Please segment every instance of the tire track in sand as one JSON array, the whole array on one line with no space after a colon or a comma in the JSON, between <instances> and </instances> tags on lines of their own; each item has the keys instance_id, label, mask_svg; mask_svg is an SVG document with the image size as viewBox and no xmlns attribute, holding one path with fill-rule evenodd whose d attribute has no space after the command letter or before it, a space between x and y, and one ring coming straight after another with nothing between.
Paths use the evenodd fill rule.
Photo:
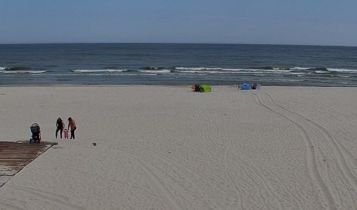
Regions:
<instances>
[{"instance_id":1,"label":"tire track in sand","mask_svg":"<svg viewBox=\"0 0 357 210\"><path fill-rule=\"evenodd\" d=\"M305 141L306 148L307 154L307 163L308 169L310 176L318 185L321 190L324 197L327 202L328 208L329 209L333 210L337 210L336 204L331 192L325 182L324 182L318 169L316 157L316 153L314 149L314 145L306 129L298 122L292 117L285 114L284 115L285 110L281 109L280 107L273 104L273 106L269 106L266 102L264 103L262 99L257 94L253 94L256 100L257 104L272 112L294 124L299 130Z\"/></svg>"},{"instance_id":2,"label":"tire track in sand","mask_svg":"<svg viewBox=\"0 0 357 210\"><path fill-rule=\"evenodd\" d=\"M308 118L303 115L293 111L289 110L286 108L276 103L273 98L269 93L265 93L270 99L272 103L284 110L298 116L309 124L316 127L324 135L325 139L329 140L334 146L333 150L334 150L337 161L345 177L353 188L354 191L357 192L357 179L353 174L350 168L347 163L345 156L346 154L349 155L349 152L345 151L341 151L346 149L342 147L342 149L341 150L341 146L335 138L327 131L328 130L316 122Z\"/></svg>"},{"instance_id":3,"label":"tire track in sand","mask_svg":"<svg viewBox=\"0 0 357 210\"><path fill-rule=\"evenodd\" d=\"M238 159L234 160L230 157L234 154L231 150L234 148L234 143L233 139L226 134L229 132L219 126L217 122L218 116L217 118L205 116L205 120L203 121L208 122L209 130L214 130L218 137L221 141L226 142L223 144L224 150L223 161L224 169L224 173L228 180L234 188L235 193L237 197L234 203L236 207L240 207L240 209L246 209L244 206L244 199L242 195L246 193L238 183L237 184L233 172L237 170L245 171L244 172L250 180L250 185L255 185L260 197L261 197L261 202L269 209L284 209L280 201L278 194L274 190L270 182L261 176L259 170L253 166L240 158L239 156L234 156ZM239 118L236 112L231 112L230 114L235 116L235 118ZM207 139L210 139L209 136L206 136ZM265 197L269 195L270 198Z\"/></svg>"},{"instance_id":4,"label":"tire track in sand","mask_svg":"<svg viewBox=\"0 0 357 210\"><path fill-rule=\"evenodd\" d=\"M258 174L260 174L257 170L253 165L247 163L238 156L235 157L239 160L239 164L236 162L231 162L234 164L229 164L229 161L232 160L229 156L231 153L231 151L234 147L233 139L227 136L225 131L221 129L220 130L215 121L210 120L211 124L216 128L216 132L220 135L221 139L228 141L228 145L225 145L224 162L225 170L224 168L225 173L229 180L233 185L236 191L237 196L239 197L239 201L241 209L244 209L242 193L239 187L235 181L233 176L230 174L231 170L235 168L234 163L238 165L247 175L251 180L257 186L258 192L260 187L258 183L262 183L264 190L274 198L279 207L276 209L284 209L279 201L279 197L275 191L272 188L269 182L261 176ZM261 198L267 207L268 205L264 199L264 197ZM262 192L259 196L263 196ZM236 117L238 118L235 112Z\"/></svg>"},{"instance_id":5,"label":"tire track in sand","mask_svg":"<svg viewBox=\"0 0 357 210\"><path fill-rule=\"evenodd\" d=\"M211 206L214 206L209 208L210 209L224 209L221 207L219 207L215 204L211 202L204 192L199 186L199 184L209 185L212 189L217 189L222 193L224 192L223 191L215 186L212 185L206 178L199 175L198 174L187 167L182 165L176 161L175 160L171 160L166 157L162 154L158 153L154 154L151 154L153 159L154 158L166 164L166 166L173 168L179 169L179 171L186 173L191 177L189 178L185 177L181 178L186 180L184 181L194 186L195 186L195 191L196 189L198 195L202 198L206 198L203 200ZM155 168L155 170L162 170L157 167L152 166L152 168ZM184 188L181 184L177 183L175 183L179 186ZM174 178L172 177L168 177L172 180L174 180Z\"/></svg>"},{"instance_id":6,"label":"tire track in sand","mask_svg":"<svg viewBox=\"0 0 357 210\"><path fill-rule=\"evenodd\" d=\"M0 200L0 210L27 210L24 208L22 208L12 204L8 203L8 201L6 201Z\"/></svg>"},{"instance_id":7,"label":"tire track in sand","mask_svg":"<svg viewBox=\"0 0 357 210\"><path fill-rule=\"evenodd\" d=\"M224 164L224 171L223 169L224 174L228 179L228 180L232 186L233 184L234 190L233 188L234 193L236 196L234 199L234 201L230 201L231 205L238 207L238 202L241 209L244 209L243 202L242 192L241 191L231 174L229 170L230 168L228 161L229 157L229 151L232 147L232 139L228 139L226 135L220 133L224 133L225 132L221 132L216 122L212 119L206 115L202 118L206 119L204 121L209 123L207 127L209 130L214 129L216 134L219 135L219 139L222 141L226 140L229 143L228 148L223 142L224 152L223 160ZM202 134L207 140L211 141L214 146L219 147L219 146L208 134L207 136L208 131L204 131Z\"/></svg>"},{"instance_id":8,"label":"tire track in sand","mask_svg":"<svg viewBox=\"0 0 357 210\"><path fill-rule=\"evenodd\" d=\"M174 198L174 197L171 192L165 185L161 180L156 173L153 172L153 170L139 159L137 158L133 155L127 152L120 150L123 152L124 152L130 157L135 160L142 169L150 178L152 182L153 182L160 192L161 196L166 198L166 199L170 204L169 208L175 210L177 210L184 209L180 207Z\"/></svg>"},{"instance_id":9,"label":"tire track in sand","mask_svg":"<svg viewBox=\"0 0 357 210\"><path fill-rule=\"evenodd\" d=\"M65 196L47 191L45 191L38 189L30 187L20 186L14 186L13 188L18 191L22 191L27 192L33 195L35 195L44 200L46 200L53 203L57 203L61 205L63 205L63 207L67 207L73 209L82 210L86 209L85 208L76 204L71 203L69 198Z\"/></svg>"}]
</instances>

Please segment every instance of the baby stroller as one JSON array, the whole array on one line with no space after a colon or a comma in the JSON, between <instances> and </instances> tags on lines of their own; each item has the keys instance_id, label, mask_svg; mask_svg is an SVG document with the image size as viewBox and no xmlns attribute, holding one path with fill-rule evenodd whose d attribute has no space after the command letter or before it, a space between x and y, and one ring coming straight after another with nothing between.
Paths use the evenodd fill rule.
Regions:
<instances>
[{"instance_id":1,"label":"baby stroller","mask_svg":"<svg viewBox=\"0 0 357 210\"><path fill-rule=\"evenodd\" d=\"M30 143L40 143L41 137L40 127L37 123L33 123L30 128L32 134L32 138L30 139Z\"/></svg>"}]
</instances>

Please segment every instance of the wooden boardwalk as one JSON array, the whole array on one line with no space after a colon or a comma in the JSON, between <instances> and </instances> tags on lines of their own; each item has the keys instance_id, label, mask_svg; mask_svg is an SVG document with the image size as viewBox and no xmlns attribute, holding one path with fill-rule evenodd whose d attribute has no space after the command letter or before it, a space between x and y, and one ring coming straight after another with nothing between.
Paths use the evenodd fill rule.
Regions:
<instances>
[{"instance_id":1,"label":"wooden boardwalk","mask_svg":"<svg viewBox=\"0 0 357 210\"><path fill-rule=\"evenodd\" d=\"M42 142L39 144L29 144L29 141L23 142L0 142L0 187L2 187L12 176L16 175L19 171L36 158L44 152L51 147L57 143Z\"/></svg>"}]
</instances>

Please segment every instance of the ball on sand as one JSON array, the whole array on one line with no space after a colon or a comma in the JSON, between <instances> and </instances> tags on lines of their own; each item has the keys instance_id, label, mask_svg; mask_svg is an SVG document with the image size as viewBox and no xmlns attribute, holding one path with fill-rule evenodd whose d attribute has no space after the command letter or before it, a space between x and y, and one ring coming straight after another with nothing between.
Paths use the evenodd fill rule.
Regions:
<instances>
[{"instance_id":1,"label":"ball on sand","mask_svg":"<svg viewBox=\"0 0 357 210\"><path fill-rule=\"evenodd\" d=\"M96 146L96 143L95 142L91 143L94 145L92 146Z\"/></svg>"}]
</instances>

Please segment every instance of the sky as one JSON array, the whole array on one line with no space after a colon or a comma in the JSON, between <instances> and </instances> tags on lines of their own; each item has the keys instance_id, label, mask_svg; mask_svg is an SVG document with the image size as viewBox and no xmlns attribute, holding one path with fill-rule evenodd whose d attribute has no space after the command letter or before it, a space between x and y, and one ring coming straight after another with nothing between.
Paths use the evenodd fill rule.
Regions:
<instances>
[{"instance_id":1,"label":"sky","mask_svg":"<svg viewBox=\"0 0 357 210\"><path fill-rule=\"evenodd\" d=\"M157 43L230 43L253 44L280 44L357 46L357 0L351 0L196 0L57 0L0 0L0 44L15 43Z\"/></svg>"}]
</instances>

